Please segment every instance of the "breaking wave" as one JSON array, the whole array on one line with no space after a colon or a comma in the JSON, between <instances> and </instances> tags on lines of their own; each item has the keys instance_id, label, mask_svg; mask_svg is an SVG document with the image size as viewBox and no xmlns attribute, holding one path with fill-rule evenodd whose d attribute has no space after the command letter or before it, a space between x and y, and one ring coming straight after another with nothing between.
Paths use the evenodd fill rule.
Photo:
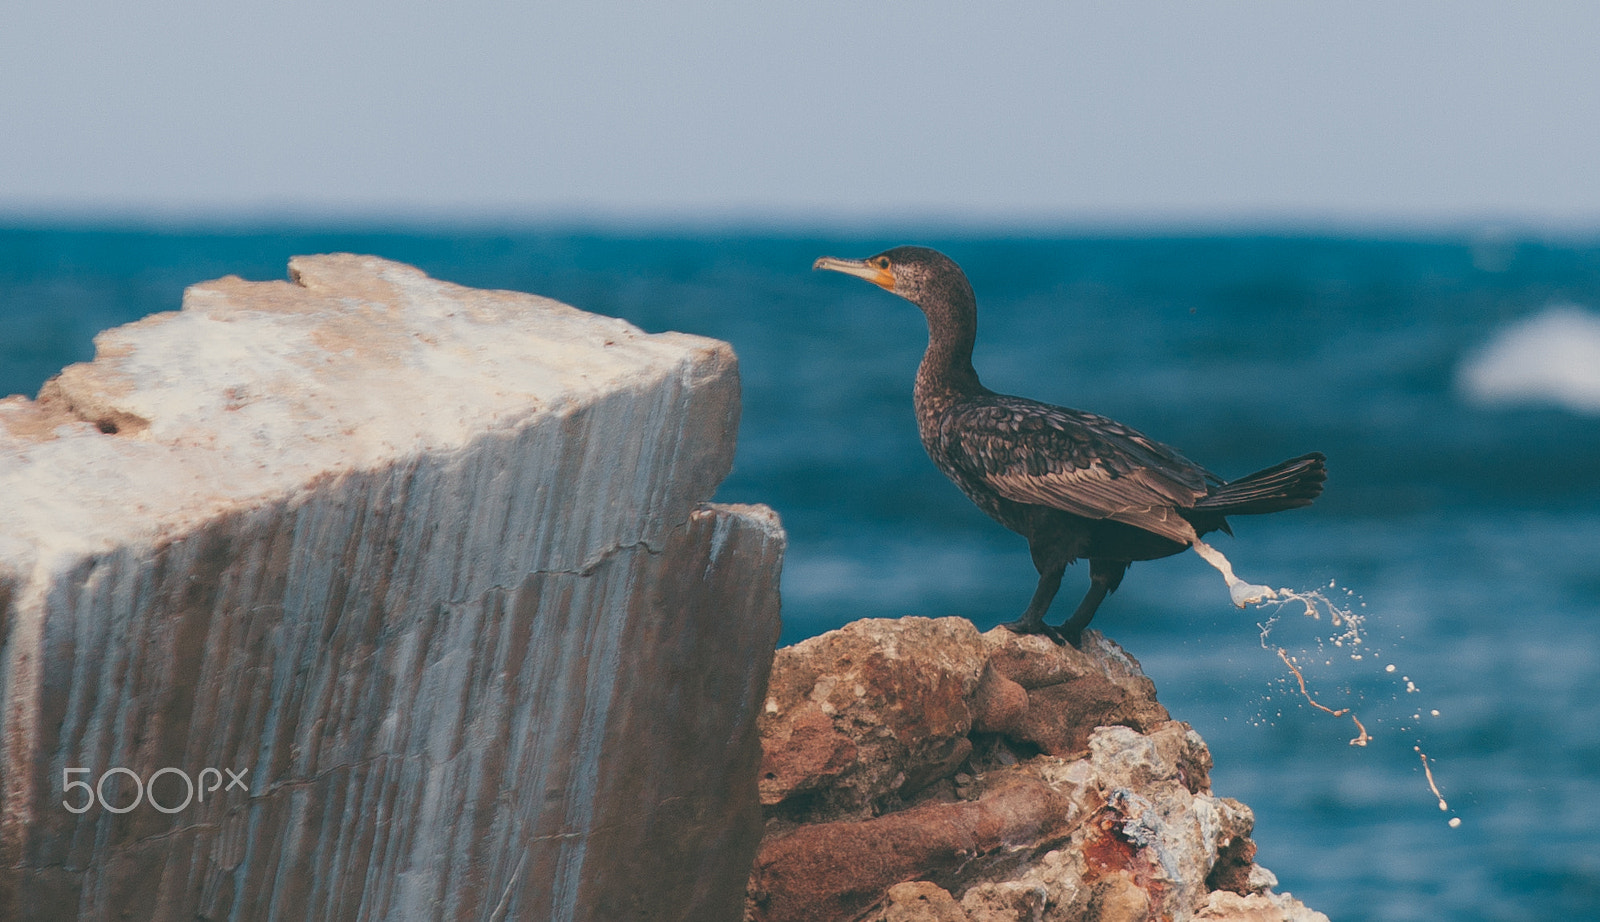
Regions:
<instances>
[{"instance_id":1,"label":"breaking wave","mask_svg":"<svg viewBox=\"0 0 1600 922\"><path fill-rule=\"evenodd\" d=\"M1478 403L1537 403L1554 404L1578 413L1600 415L1600 314L1574 305L1556 305L1501 329L1477 354L1468 357L1458 369L1457 384L1466 397Z\"/></svg>"}]
</instances>

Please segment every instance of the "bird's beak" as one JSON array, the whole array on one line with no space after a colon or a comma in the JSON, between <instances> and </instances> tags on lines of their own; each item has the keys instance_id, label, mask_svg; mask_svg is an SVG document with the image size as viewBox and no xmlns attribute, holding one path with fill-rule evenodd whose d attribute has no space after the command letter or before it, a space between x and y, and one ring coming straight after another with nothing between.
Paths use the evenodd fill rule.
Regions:
<instances>
[{"instance_id":1,"label":"bird's beak","mask_svg":"<svg viewBox=\"0 0 1600 922\"><path fill-rule=\"evenodd\" d=\"M892 292L895 287L895 280L892 271L871 265L865 260L850 260L831 257L823 257L816 260L813 265L813 270L820 269L834 271L862 278Z\"/></svg>"}]
</instances>

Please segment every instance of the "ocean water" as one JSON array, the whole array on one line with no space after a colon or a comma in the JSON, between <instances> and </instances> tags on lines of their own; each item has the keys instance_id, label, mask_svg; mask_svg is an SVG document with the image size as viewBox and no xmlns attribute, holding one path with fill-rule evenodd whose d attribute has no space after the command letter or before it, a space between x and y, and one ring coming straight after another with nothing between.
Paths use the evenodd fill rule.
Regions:
<instances>
[{"instance_id":1,"label":"ocean water","mask_svg":"<svg viewBox=\"0 0 1600 922\"><path fill-rule=\"evenodd\" d=\"M980 298L979 372L991 388L1109 414L1177 447L1227 478L1312 449L1329 455L1327 493L1310 509L1235 521L1236 538L1214 541L1247 580L1325 594L1361 621L1361 643L1295 605L1234 610L1219 576L1192 554L1136 565L1094 624L1139 657L1170 710L1202 732L1215 754L1214 788L1255 808L1260 859L1287 889L1337 920L1544 920L1600 917L1600 392L1600 245L1498 236L1395 240L1295 236L967 237L912 227L871 235L503 230L326 231L232 228L173 231L0 227L0 393L31 393L64 363L89 359L97 330L178 305L184 285L230 273L253 279L283 278L290 254L349 250L388 256L465 285L534 291L655 330L679 329L729 340L739 353L746 397L737 463L719 498L774 505L791 535L784 579L785 643L864 617L965 615L984 629L1021 613L1035 581L1024 542L978 514L923 457L910 411L910 384L926 335L916 308L857 280L808 270L816 255L863 256L898 242L936 245L964 265ZM1052 620L1063 619L1087 584L1082 568L1069 572ZM1353 715L1371 732L1370 745L1352 747ZM1305 695L1277 652L1281 647L1306 678ZM1440 810L1424 764L1449 807Z\"/></svg>"}]
</instances>

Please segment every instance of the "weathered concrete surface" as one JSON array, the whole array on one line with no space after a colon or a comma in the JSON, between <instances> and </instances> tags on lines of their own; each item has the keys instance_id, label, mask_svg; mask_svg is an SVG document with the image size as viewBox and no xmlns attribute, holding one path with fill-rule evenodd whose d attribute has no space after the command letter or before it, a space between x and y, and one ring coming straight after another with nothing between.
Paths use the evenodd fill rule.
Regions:
<instances>
[{"instance_id":1,"label":"weathered concrete surface","mask_svg":"<svg viewBox=\"0 0 1600 922\"><path fill-rule=\"evenodd\" d=\"M679 334L653 335L534 296L459 288L382 259L337 255L293 259L290 283L211 282L189 289L182 309L100 335L95 363L68 368L34 400L0 400L0 919L730 919L739 917L744 879L760 834L755 723L777 634L782 530L768 509L703 505L730 467L739 406L736 362L726 344ZM239 772L245 782L169 814L155 808L67 810L88 798L66 783L121 769L102 788L110 808L133 802L135 775L172 808L206 768Z\"/></svg>"},{"instance_id":2,"label":"weathered concrete surface","mask_svg":"<svg viewBox=\"0 0 1600 922\"><path fill-rule=\"evenodd\" d=\"M761 720L764 752L760 787L768 828L750 880L747 918L753 922L1052 922L1176 920L1327 922L1289 896L1271 892L1276 878L1254 863L1253 816L1245 805L1210 792L1211 757L1199 735L1167 714L1137 662L1097 632L1086 632L1082 651L998 629L982 635L964 618L865 620L778 651Z\"/></svg>"}]
</instances>

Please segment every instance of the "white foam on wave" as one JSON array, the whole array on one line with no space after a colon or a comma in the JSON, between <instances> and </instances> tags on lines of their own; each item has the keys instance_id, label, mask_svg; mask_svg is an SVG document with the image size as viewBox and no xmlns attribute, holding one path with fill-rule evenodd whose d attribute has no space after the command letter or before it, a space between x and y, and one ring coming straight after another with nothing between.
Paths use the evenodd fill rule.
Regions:
<instances>
[{"instance_id":1,"label":"white foam on wave","mask_svg":"<svg viewBox=\"0 0 1600 922\"><path fill-rule=\"evenodd\" d=\"M1465 360L1458 369L1457 384L1469 399L1482 403L1552 403L1582 414L1600 414L1600 314L1574 305L1553 305L1540 313L1502 328L1481 351Z\"/></svg>"}]
</instances>

